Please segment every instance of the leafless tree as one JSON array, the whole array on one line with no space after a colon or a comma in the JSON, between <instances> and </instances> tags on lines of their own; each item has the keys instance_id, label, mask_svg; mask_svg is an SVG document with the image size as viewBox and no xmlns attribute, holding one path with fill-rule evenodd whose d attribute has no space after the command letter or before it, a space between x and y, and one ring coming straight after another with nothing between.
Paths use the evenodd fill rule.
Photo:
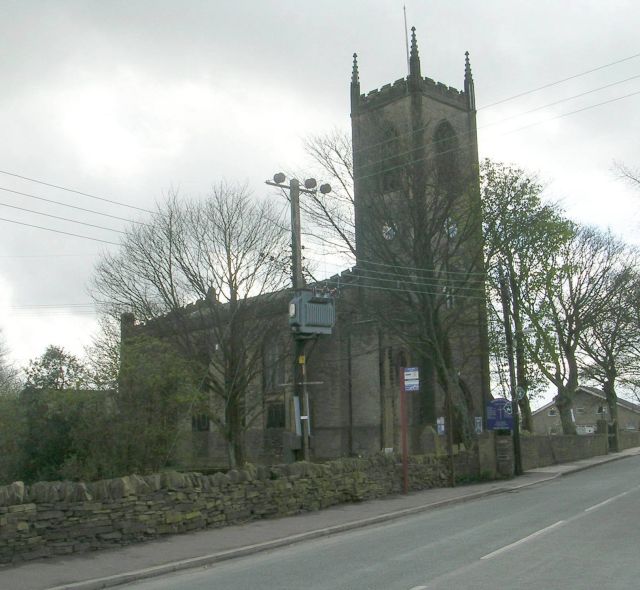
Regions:
<instances>
[{"instance_id":1,"label":"leafless tree","mask_svg":"<svg viewBox=\"0 0 640 590\"><path fill-rule=\"evenodd\" d=\"M625 181L635 188L640 188L640 170L634 169L620 162L615 162L613 166L614 170L618 177Z\"/></svg>"},{"instance_id":2,"label":"leafless tree","mask_svg":"<svg viewBox=\"0 0 640 590\"><path fill-rule=\"evenodd\" d=\"M359 220L357 259L355 282L366 296L361 300L370 314L411 353L412 361L424 368L424 384L437 382L456 421L458 434L468 441L473 437L473 405L471 389L465 377L468 367L462 366L478 360L478 350L486 350L487 342L475 342L476 359L461 353L461 341L471 342L482 329L480 325L485 323L481 224L477 175L470 166L468 175L459 173L467 163L459 162L454 138L442 137L436 148L438 154L417 159L415 149L399 139L392 145L381 136L385 128L382 123L380 129L373 128L365 143L382 147L367 151L366 161L361 163L358 178L354 177L351 140L346 134L335 133L313 138L307 142L307 151L332 185L338 187L336 201L332 193L307 202L305 212L321 238L356 257L356 227L354 221L354 182L359 183L361 192L368 195L366 217ZM412 156L389 159L390 152ZM424 417L429 413L425 392L423 410Z\"/></svg>"},{"instance_id":3,"label":"leafless tree","mask_svg":"<svg viewBox=\"0 0 640 590\"><path fill-rule=\"evenodd\" d=\"M222 183L214 186L206 201L181 201L176 194L171 194L148 223L128 229L119 254L105 254L97 266L93 286L95 300L118 312L127 311L144 323L148 332L172 340L187 358L198 361L203 369L203 384L211 399L210 417L227 443L230 466L242 464L245 456L244 434L261 411L260 398L252 393L252 387L260 370L261 340L274 316L273 309L274 293L284 286L286 278L286 228L270 203L253 199L245 186Z\"/></svg>"},{"instance_id":4,"label":"leafless tree","mask_svg":"<svg viewBox=\"0 0 640 590\"><path fill-rule=\"evenodd\" d=\"M534 338L528 341L532 357L543 374L556 388L555 403L559 411L564 434L575 434L576 430L571 415L573 399L579 383L579 370L580 342L587 329L601 321L603 311L613 297L613 293L608 289L624 253L624 245L612 236L592 228L576 226L573 238L562 244L539 272L530 274L523 286L523 298L526 316L534 332Z\"/></svg>"},{"instance_id":5,"label":"leafless tree","mask_svg":"<svg viewBox=\"0 0 640 590\"><path fill-rule=\"evenodd\" d=\"M621 258L619 267L611 275L603 292L603 301L596 321L590 322L580 336L580 346L584 354L579 360L584 378L595 382L601 386L606 396L611 420L614 430L616 445L618 441L619 424L618 419L617 384L633 385L636 377L640 374L640 324L638 320L638 308L640 304L640 279L637 255L629 249L626 256Z\"/></svg>"},{"instance_id":6,"label":"leafless tree","mask_svg":"<svg viewBox=\"0 0 640 590\"><path fill-rule=\"evenodd\" d=\"M0 331L0 395L18 392L19 384L19 372L10 360L9 357L9 353L4 340Z\"/></svg>"}]
</instances>

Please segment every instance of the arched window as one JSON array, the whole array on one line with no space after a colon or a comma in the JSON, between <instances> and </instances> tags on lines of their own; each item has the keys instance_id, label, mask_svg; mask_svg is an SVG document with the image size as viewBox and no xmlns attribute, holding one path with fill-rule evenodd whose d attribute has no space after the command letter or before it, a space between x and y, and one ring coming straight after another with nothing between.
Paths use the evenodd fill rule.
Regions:
<instances>
[{"instance_id":1,"label":"arched window","mask_svg":"<svg viewBox=\"0 0 640 590\"><path fill-rule=\"evenodd\" d=\"M286 352L283 344L277 335L267 335L263 342L262 360L263 362L263 389L265 393L270 393L282 388L285 381L285 358Z\"/></svg>"},{"instance_id":2,"label":"arched window","mask_svg":"<svg viewBox=\"0 0 640 590\"><path fill-rule=\"evenodd\" d=\"M397 130L391 123L385 122L382 126L382 133L380 149L381 190L384 193L393 192L399 190L400 186L401 170L401 164L399 155L400 149Z\"/></svg>"},{"instance_id":3,"label":"arched window","mask_svg":"<svg viewBox=\"0 0 640 590\"><path fill-rule=\"evenodd\" d=\"M435 154L435 161L436 183L439 189L447 193L455 192L459 184L459 168L458 164L459 152L458 140L455 131L449 121L443 120L436 128L433 138L433 142Z\"/></svg>"}]
</instances>

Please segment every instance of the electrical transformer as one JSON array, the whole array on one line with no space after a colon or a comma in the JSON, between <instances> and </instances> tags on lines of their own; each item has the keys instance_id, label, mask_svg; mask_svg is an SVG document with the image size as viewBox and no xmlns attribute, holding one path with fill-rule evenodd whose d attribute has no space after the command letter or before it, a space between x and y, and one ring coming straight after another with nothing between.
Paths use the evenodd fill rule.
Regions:
<instances>
[{"instance_id":1,"label":"electrical transformer","mask_svg":"<svg viewBox=\"0 0 640 590\"><path fill-rule=\"evenodd\" d=\"M329 294L319 293L304 290L297 293L291 301L289 305L289 325L294 333L303 334L331 334L335 321L335 298Z\"/></svg>"}]
</instances>

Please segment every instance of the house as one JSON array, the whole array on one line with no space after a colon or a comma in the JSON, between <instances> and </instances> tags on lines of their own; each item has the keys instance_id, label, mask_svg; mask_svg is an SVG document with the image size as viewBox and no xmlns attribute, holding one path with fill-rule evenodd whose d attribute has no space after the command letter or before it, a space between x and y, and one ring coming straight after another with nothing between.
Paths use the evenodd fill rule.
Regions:
<instances>
[{"instance_id":1,"label":"house","mask_svg":"<svg viewBox=\"0 0 640 590\"><path fill-rule=\"evenodd\" d=\"M596 432L598 420L611 421L605 393L594 387L580 386L576 392L573 403L572 414L578 434L591 434ZM533 412L534 434L562 434L562 427L558 410L552 401ZM619 427L621 431L640 431L640 405L619 398L617 403Z\"/></svg>"}]
</instances>

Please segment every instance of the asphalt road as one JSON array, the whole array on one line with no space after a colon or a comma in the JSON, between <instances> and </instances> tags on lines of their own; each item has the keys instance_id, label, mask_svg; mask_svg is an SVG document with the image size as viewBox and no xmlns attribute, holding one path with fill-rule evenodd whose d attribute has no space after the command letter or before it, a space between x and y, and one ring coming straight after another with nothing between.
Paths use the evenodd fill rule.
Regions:
<instances>
[{"instance_id":1,"label":"asphalt road","mask_svg":"<svg viewBox=\"0 0 640 590\"><path fill-rule=\"evenodd\" d=\"M425 513L389 523L230 561L203 569L183 572L126 586L138 590L222 590L289 589L340 590L511 589L640 589L640 456L600 466L540 485Z\"/></svg>"}]
</instances>

